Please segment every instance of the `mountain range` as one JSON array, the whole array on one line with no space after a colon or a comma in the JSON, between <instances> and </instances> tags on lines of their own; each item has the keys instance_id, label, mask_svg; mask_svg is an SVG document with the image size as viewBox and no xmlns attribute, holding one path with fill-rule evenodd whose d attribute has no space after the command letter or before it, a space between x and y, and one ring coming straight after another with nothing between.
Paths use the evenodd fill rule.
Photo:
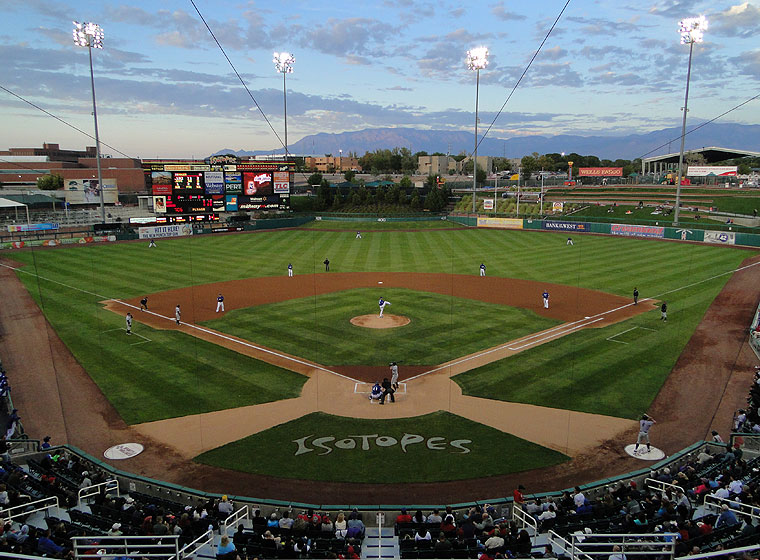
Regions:
<instances>
[{"instance_id":1,"label":"mountain range","mask_svg":"<svg viewBox=\"0 0 760 560\"><path fill-rule=\"evenodd\" d=\"M570 135L542 136L521 136L504 139L488 137L482 140L478 148L479 155L485 155L518 158L534 153L576 153L582 155L595 155L603 159L632 159L679 152L680 148L680 128L674 127L644 133L621 136L592 136ZM410 128L382 128L332 134L322 133L307 136L289 146L289 152L293 155L336 156L353 152L360 156L369 151L407 147L414 153L419 151L455 154L464 153L470 154L474 148L474 133L462 131L425 130ZM760 152L760 125L748 125L728 123L712 123L690 132L697 124L687 128L686 150L713 146L745 151ZM253 151L225 149L220 150L214 154L235 154L239 156L251 156L284 153L281 146L279 149Z\"/></svg>"}]
</instances>

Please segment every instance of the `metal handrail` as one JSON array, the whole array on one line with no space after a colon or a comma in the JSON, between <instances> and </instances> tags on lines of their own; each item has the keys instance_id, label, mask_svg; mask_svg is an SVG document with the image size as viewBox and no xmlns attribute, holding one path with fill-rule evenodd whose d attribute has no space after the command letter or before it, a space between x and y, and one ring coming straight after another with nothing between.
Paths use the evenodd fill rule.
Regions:
<instances>
[{"instance_id":1,"label":"metal handrail","mask_svg":"<svg viewBox=\"0 0 760 560\"><path fill-rule=\"evenodd\" d=\"M220 523L220 534L225 535L230 527L237 523L241 520L245 519L249 519L249 513L248 506L244 505L237 510L232 513Z\"/></svg>"},{"instance_id":2,"label":"metal handrail","mask_svg":"<svg viewBox=\"0 0 760 560\"><path fill-rule=\"evenodd\" d=\"M708 494L705 497L704 506L716 509L721 509L723 505L727 505L729 510L739 514L749 516L756 520L760 520L760 508L742 503L738 501L724 498Z\"/></svg>"},{"instance_id":3,"label":"metal handrail","mask_svg":"<svg viewBox=\"0 0 760 560\"><path fill-rule=\"evenodd\" d=\"M538 533L538 523L534 517L523 509L519 504L515 504L512 509L512 514L511 519L516 522L519 522L521 527L529 527L533 529L533 544L535 544Z\"/></svg>"},{"instance_id":4,"label":"metal handrail","mask_svg":"<svg viewBox=\"0 0 760 560\"><path fill-rule=\"evenodd\" d=\"M0 509L0 515L6 523L12 521L17 518L23 517L41 511L45 511L46 518L50 509L59 507L59 501L57 496L51 496L46 498L5 509Z\"/></svg>"},{"instance_id":5,"label":"metal handrail","mask_svg":"<svg viewBox=\"0 0 760 560\"><path fill-rule=\"evenodd\" d=\"M213 547L214 535L213 530L209 529L200 536L180 549L178 555L178 559L181 560L188 556L194 555L199 550L205 546Z\"/></svg>"},{"instance_id":6,"label":"metal handrail","mask_svg":"<svg viewBox=\"0 0 760 560\"><path fill-rule=\"evenodd\" d=\"M110 479L104 482L95 484L79 489L77 495L77 505L81 506L83 500L85 500L90 497L99 495L102 487L105 494L106 493L115 490L117 497L120 496L118 479Z\"/></svg>"},{"instance_id":7,"label":"metal handrail","mask_svg":"<svg viewBox=\"0 0 760 560\"><path fill-rule=\"evenodd\" d=\"M92 549L103 549L107 551L109 557L152 558L167 560L174 560L179 558L179 535L153 536L123 536L77 536L71 537L75 558L102 558L103 555ZM171 546L174 551L152 552L155 550L166 549ZM96 545L92 544L94 540L98 541Z\"/></svg>"},{"instance_id":8,"label":"metal handrail","mask_svg":"<svg viewBox=\"0 0 760 560\"><path fill-rule=\"evenodd\" d=\"M751 551L760 550L760 544L754 545L714 551L706 553L690 554L687 556L678 557L674 560L678 560L687 558L690 560L699 560L707 558L724 557L732 557L736 558L738 554Z\"/></svg>"},{"instance_id":9,"label":"metal handrail","mask_svg":"<svg viewBox=\"0 0 760 560\"><path fill-rule=\"evenodd\" d=\"M646 478L644 482L647 487L655 489L663 492L668 489L673 491L680 490L685 493L685 489L680 486L655 479L651 478Z\"/></svg>"}]
</instances>

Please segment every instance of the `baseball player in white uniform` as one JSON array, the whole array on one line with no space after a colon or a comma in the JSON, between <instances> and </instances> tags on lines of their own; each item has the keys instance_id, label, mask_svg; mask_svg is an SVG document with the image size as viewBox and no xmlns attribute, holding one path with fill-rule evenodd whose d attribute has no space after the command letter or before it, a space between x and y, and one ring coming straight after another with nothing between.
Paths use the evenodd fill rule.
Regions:
<instances>
[{"instance_id":1,"label":"baseball player in white uniform","mask_svg":"<svg viewBox=\"0 0 760 560\"><path fill-rule=\"evenodd\" d=\"M383 317L384 309L386 305L391 305L391 303L383 298L384 297L380 297L379 302L380 313L379 317L381 318Z\"/></svg>"},{"instance_id":2,"label":"baseball player in white uniform","mask_svg":"<svg viewBox=\"0 0 760 560\"><path fill-rule=\"evenodd\" d=\"M634 453L637 452L640 444L645 443L647 446L647 452L651 451L651 448L649 436L649 430L651 429L652 425L656 423L654 419L646 414L644 414L640 421L640 430L638 435L637 442L634 449Z\"/></svg>"},{"instance_id":3,"label":"baseball player in white uniform","mask_svg":"<svg viewBox=\"0 0 760 560\"><path fill-rule=\"evenodd\" d=\"M216 311L217 313L221 311L223 312L225 311L224 306L224 299L223 295L219 292L217 299Z\"/></svg>"},{"instance_id":4,"label":"baseball player in white uniform","mask_svg":"<svg viewBox=\"0 0 760 560\"><path fill-rule=\"evenodd\" d=\"M548 309L549 307L549 295L548 291L544 291L542 295L543 301L543 305L545 309Z\"/></svg>"},{"instance_id":5,"label":"baseball player in white uniform","mask_svg":"<svg viewBox=\"0 0 760 560\"><path fill-rule=\"evenodd\" d=\"M397 390L399 385L398 382L399 373L398 366L396 362L391 362L390 366L391 374L391 384L394 390Z\"/></svg>"},{"instance_id":6,"label":"baseball player in white uniform","mask_svg":"<svg viewBox=\"0 0 760 560\"><path fill-rule=\"evenodd\" d=\"M128 312L125 319L126 325L126 334L130 335L132 334L131 330L133 317L131 313L132 312Z\"/></svg>"},{"instance_id":7,"label":"baseball player in white uniform","mask_svg":"<svg viewBox=\"0 0 760 560\"><path fill-rule=\"evenodd\" d=\"M357 231L356 235L356 239L362 239L362 236L360 231Z\"/></svg>"},{"instance_id":8,"label":"baseball player in white uniform","mask_svg":"<svg viewBox=\"0 0 760 560\"><path fill-rule=\"evenodd\" d=\"M179 303L175 308L175 316L176 324L179 325L180 325L181 317L181 311Z\"/></svg>"}]
</instances>

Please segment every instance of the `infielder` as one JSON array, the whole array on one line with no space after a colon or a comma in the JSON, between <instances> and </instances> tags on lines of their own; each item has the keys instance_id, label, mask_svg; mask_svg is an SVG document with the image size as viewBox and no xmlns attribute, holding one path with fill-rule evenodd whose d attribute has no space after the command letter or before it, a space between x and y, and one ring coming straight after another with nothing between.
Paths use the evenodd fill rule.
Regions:
<instances>
[{"instance_id":1,"label":"infielder","mask_svg":"<svg viewBox=\"0 0 760 560\"><path fill-rule=\"evenodd\" d=\"M667 306L666 302L663 302L661 306L661 320L667 322Z\"/></svg>"},{"instance_id":2,"label":"infielder","mask_svg":"<svg viewBox=\"0 0 760 560\"><path fill-rule=\"evenodd\" d=\"M220 310L223 312L225 311L224 304L224 298L223 296L220 292L217 297L217 301L216 310L217 314Z\"/></svg>"},{"instance_id":3,"label":"infielder","mask_svg":"<svg viewBox=\"0 0 760 560\"><path fill-rule=\"evenodd\" d=\"M292 263L289 263L287 267L288 271L288 277L293 277L293 268Z\"/></svg>"},{"instance_id":4,"label":"infielder","mask_svg":"<svg viewBox=\"0 0 760 560\"><path fill-rule=\"evenodd\" d=\"M548 309L549 307L549 295L548 291L544 291L542 295L543 301L543 305L545 309Z\"/></svg>"},{"instance_id":5,"label":"infielder","mask_svg":"<svg viewBox=\"0 0 760 560\"><path fill-rule=\"evenodd\" d=\"M175 316L176 324L179 325L180 325L181 315L181 311L179 303L175 308Z\"/></svg>"},{"instance_id":6,"label":"infielder","mask_svg":"<svg viewBox=\"0 0 760 560\"><path fill-rule=\"evenodd\" d=\"M140 307L140 309L141 311L148 310L148 304L147 306L148 301L148 297L146 296L140 300L141 309Z\"/></svg>"},{"instance_id":7,"label":"infielder","mask_svg":"<svg viewBox=\"0 0 760 560\"><path fill-rule=\"evenodd\" d=\"M633 295L634 305L637 305L638 301L639 293L638 289L635 287L633 291Z\"/></svg>"},{"instance_id":8,"label":"infielder","mask_svg":"<svg viewBox=\"0 0 760 560\"><path fill-rule=\"evenodd\" d=\"M132 312L128 312L125 319L126 323L126 332L127 336L132 334L131 330L133 317L131 313Z\"/></svg>"},{"instance_id":9,"label":"infielder","mask_svg":"<svg viewBox=\"0 0 760 560\"><path fill-rule=\"evenodd\" d=\"M656 421L651 417L644 413L640 421L640 430L638 435L637 442L634 449L634 453L636 453L640 444L646 443L647 447L647 452L651 452L651 448L649 436L649 431L652 426Z\"/></svg>"},{"instance_id":10,"label":"infielder","mask_svg":"<svg viewBox=\"0 0 760 560\"><path fill-rule=\"evenodd\" d=\"M486 265L483 263L482 262L479 268L480 270L480 276L486 276Z\"/></svg>"},{"instance_id":11,"label":"infielder","mask_svg":"<svg viewBox=\"0 0 760 560\"><path fill-rule=\"evenodd\" d=\"M357 231L356 235L356 239L362 239L362 236L360 231Z\"/></svg>"},{"instance_id":12,"label":"infielder","mask_svg":"<svg viewBox=\"0 0 760 560\"><path fill-rule=\"evenodd\" d=\"M379 302L380 313L379 317L381 318L383 317L384 309L386 305L391 305L391 303L383 298L384 297L380 297Z\"/></svg>"},{"instance_id":13,"label":"infielder","mask_svg":"<svg viewBox=\"0 0 760 560\"><path fill-rule=\"evenodd\" d=\"M396 362L391 362L390 366L391 374L391 385L394 390L397 390L399 385L398 380L399 375L398 366Z\"/></svg>"}]
</instances>

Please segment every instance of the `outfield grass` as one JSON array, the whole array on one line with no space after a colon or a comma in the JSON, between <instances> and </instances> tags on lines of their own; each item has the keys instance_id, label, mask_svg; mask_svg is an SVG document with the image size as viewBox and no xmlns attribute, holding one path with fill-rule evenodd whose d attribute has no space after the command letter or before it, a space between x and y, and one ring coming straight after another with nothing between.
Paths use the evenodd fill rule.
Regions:
<instances>
[{"instance_id":1,"label":"outfield grass","mask_svg":"<svg viewBox=\"0 0 760 560\"><path fill-rule=\"evenodd\" d=\"M440 229L442 228L459 229L466 227L456 222L443 219L419 220L390 220L383 218L383 222L371 218L352 220L346 216L341 219L332 220L328 218L318 220L314 220L303 225L303 228L319 230L345 230L353 232L360 231L365 234L368 231L413 230ZM337 218L342 216L336 215Z\"/></svg>"},{"instance_id":2,"label":"outfield grass","mask_svg":"<svg viewBox=\"0 0 760 560\"><path fill-rule=\"evenodd\" d=\"M111 328L123 328L123 317L102 310L101 299L128 298L185 286L259 276L285 276L287 262L292 262L297 274L323 272L323 258L330 257L332 271L397 271L477 274L480 262L487 263L489 275L553 282L629 296L635 284L646 298L732 269L757 252L723 247L585 235L575 236L575 247L565 247L566 234L467 229L452 230L372 231L357 241L352 233L315 230L277 231L230 235L210 235L158 241L157 249L148 249L145 242L88 245L80 247L20 251L6 255L28 265L21 278L63 340L127 421L138 422L295 396L304 378L277 370L236 353L175 332L152 331L138 324L134 329L152 340L149 344L125 347L124 338ZM663 353L676 357L728 275L715 283L699 284L693 292L674 292L668 300L674 315L668 328L680 331L664 350L658 340L644 341L639 347L643 355ZM564 349L564 360L572 359L573 372L594 369L599 377L617 375L619 363L599 364L599 354ZM588 399L589 406L607 399L607 385L578 383L567 388L568 401ZM642 400L653 394L670 369L667 360L646 371L654 377L650 388L642 389ZM351 346L351 338L331 341L335 346ZM537 352L549 352L565 341L541 347ZM423 338L414 342L422 348L431 342ZM546 372L555 370L555 363L546 362ZM646 376L636 375L640 382L651 383ZM374 294L369 312L376 311ZM443 318L450 325L459 319ZM642 401L634 406L647 408ZM278 383L269 383L277 375Z\"/></svg>"},{"instance_id":3,"label":"outfield grass","mask_svg":"<svg viewBox=\"0 0 760 560\"><path fill-rule=\"evenodd\" d=\"M244 472L287 478L337 482L390 483L445 481L487 477L554 465L567 461L568 457L560 453L458 416L440 411L426 416L391 420L351 419L319 413L314 413L202 454L194 459L201 463ZM424 442L406 445L406 452L402 451L400 441L410 434L423 436ZM312 444L315 437L334 437L324 443L325 449ZM296 440L310 436L302 442L302 450L313 449L297 455L299 446ZM377 435L396 439L396 445L389 439L380 440L384 446L377 445ZM444 449L429 449L428 440L434 437L441 438L432 442L432 447L440 446ZM458 440L470 440L456 448L449 443ZM362 441L361 435L375 435ZM365 440L368 448L362 449Z\"/></svg>"},{"instance_id":4,"label":"outfield grass","mask_svg":"<svg viewBox=\"0 0 760 560\"><path fill-rule=\"evenodd\" d=\"M557 325L559 321L542 317L529 310L424 292L401 289L384 289L382 295L392 304L384 310L389 314L399 314L411 319L408 325L391 329L370 329L353 325L348 319L357 315L377 314L378 289L355 289L342 292L292 300L231 311L221 318L203 322L205 326L327 365L384 365L392 360L411 365L435 365Z\"/></svg>"}]
</instances>

